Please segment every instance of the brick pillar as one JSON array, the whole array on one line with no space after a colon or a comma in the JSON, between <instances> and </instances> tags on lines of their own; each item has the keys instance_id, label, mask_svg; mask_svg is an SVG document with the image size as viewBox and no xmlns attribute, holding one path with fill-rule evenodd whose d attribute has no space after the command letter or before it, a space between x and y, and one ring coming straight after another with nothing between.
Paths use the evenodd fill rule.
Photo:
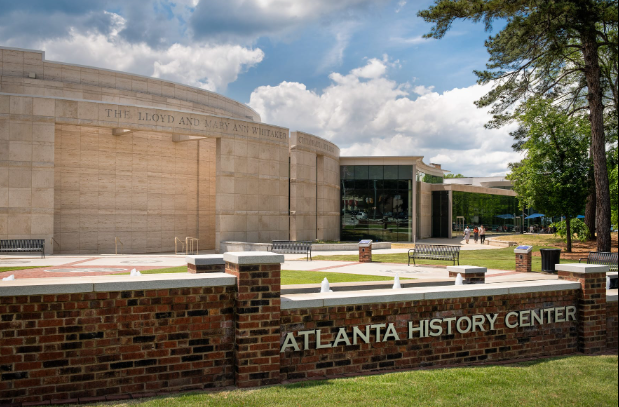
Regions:
<instances>
[{"instance_id":1,"label":"brick pillar","mask_svg":"<svg viewBox=\"0 0 619 407\"><path fill-rule=\"evenodd\" d=\"M196 274L197 273L204 273L225 272L225 264L222 254L210 254L208 255L196 255L186 256L188 271L190 273Z\"/></svg>"},{"instance_id":2,"label":"brick pillar","mask_svg":"<svg viewBox=\"0 0 619 407\"><path fill-rule=\"evenodd\" d=\"M587 353L596 353L606 348L606 274L609 270L609 266L580 264L556 264L559 279L573 281L578 281L581 285L578 308L578 336L579 340L578 347L580 352Z\"/></svg>"},{"instance_id":3,"label":"brick pillar","mask_svg":"<svg viewBox=\"0 0 619 407\"><path fill-rule=\"evenodd\" d=\"M470 266L448 266L447 269L449 273L449 278L456 278L459 273L463 279L463 284L485 284L485 276L488 269L484 267Z\"/></svg>"},{"instance_id":4,"label":"brick pillar","mask_svg":"<svg viewBox=\"0 0 619 407\"><path fill-rule=\"evenodd\" d=\"M280 340L280 277L281 265L284 261L284 255L268 252L224 252L225 272L237 277L237 291L235 321L235 347L234 351L235 383L238 387L255 387L280 383L280 356L279 352Z\"/></svg>"},{"instance_id":5,"label":"brick pillar","mask_svg":"<svg viewBox=\"0 0 619 407\"><path fill-rule=\"evenodd\" d=\"M518 246L518 248L514 249L515 257L516 268L515 272L531 272L531 265L532 257L531 253L532 249L532 246Z\"/></svg>"},{"instance_id":6,"label":"brick pillar","mask_svg":"<svg viewBox=\"0 0 619 407\"><path fill-rule=\"evenodd\" d=\"M359 244L359 262L372 262L372 244L370 243L368 244Z\"/></svg>"}]
</instances>

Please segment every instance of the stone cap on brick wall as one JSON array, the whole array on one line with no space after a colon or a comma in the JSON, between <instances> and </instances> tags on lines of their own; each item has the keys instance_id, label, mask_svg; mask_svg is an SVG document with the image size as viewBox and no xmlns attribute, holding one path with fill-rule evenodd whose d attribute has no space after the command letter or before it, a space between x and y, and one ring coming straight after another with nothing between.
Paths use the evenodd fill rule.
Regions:
<instances>
[{"instance_id":1,"label":"stone cap on brick wall","mask_svg":"<svg viewBox=\"0 0 619 407\"><path fill-rule=\"evenodd\" d=\"M224 261L236 264L245 265L274 264L280 264L285 261L283 255L264 251L256 251L254 252L227 252L223 254Z\"/></svg>"},{"instance_id":2,"label":"stone cap on brick wall","mask_svg":"<svg viewBox=\"0 0 619 407\"><path fill-rule=\"evenodd\" d=\"M568 264L555 264L555 271L562 271L569 272L586 274L591 273L604 273L609 272L609 266L605 265L598 265L575 263Z\"/></svg>"},{"instance_id":3,"label":"stone cap on brick wall","mask_svg":"<svg viewBox=\"0 0 619 407\"><path fill-rule=\"evenodd\" d=\"M92 277L63 277L18 279L10 281L0 281L0 297L8 296L58 294L66 294L90 292L102 292L162 289L222 286L232 286L236 284L236 277L223 273L194 274L175 273L171 274L161 274L143 275L134 277L127 275L98 276Z\"/></svg>"},{"instance_id":4,"label":"stone cap on brick wall","mask_svg":"<svg viewBox=\"0 0 619 407\"><path fill-rule=\"evenodd\" d=\"M449 272L462 273L460 274L475 273L486 273L488 269L484 267L472 266L460 265L462 266L448 266L447 269Z\"/></svg>"},{"instance_id":5,"label":"stone cap on brick wall","mask_svg":"<svg viewBox=\"0 0 619 407\"><path fill-rule=\"evenodd\" d=\"M609 302L617 302L618 300L618 289L614 289L610 290L607 290L606 293L606 301Z\"/></svg>"},{"instance_id":6,"label":"stone cap on brick wall","mask_svg":"<svg viewBox=\"0 0 619 407\"><path fill-rule=\"evenodd\" d=\"M444 286L408 288L396 290L390 289L309 294L291 294L282 296L281 309L313 308L346 305L353 305L396 302L473 297L558 291L569 290L577 290L581 288L580 283L561 280L543 280L539 281L511 282L480 285Z\"/></svg>"},{"instance_id":7,"label":"stone cap on brick wall","mask_svg":"<svg viewBox=\"0 0 619 407\"><path fill-rule=\"evenodd\" d=\"M223 254L209 254L205 255L192 255L186 256L186 261L188 264L201 265L224 265L225 263L223 258Z\"/></svg>"}]
</instances>

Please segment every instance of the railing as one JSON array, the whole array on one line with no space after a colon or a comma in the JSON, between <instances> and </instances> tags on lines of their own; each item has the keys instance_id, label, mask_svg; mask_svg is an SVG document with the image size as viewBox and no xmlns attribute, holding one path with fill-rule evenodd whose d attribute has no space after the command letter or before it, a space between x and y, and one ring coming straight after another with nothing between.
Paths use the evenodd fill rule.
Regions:
<instances>
[{"instance_id":1,"label":"railing","mask_svg":"<svg viewBox=\"0 0 619 407\"><path fill-rule=\"evenodd\" d=\"M179 244L181 253L181 255L183 251L185 251L186 246L184 242L177 237L175 237L175 254L179 255Z\"/></svg>"},{"instance_id":2,"label":"railing","mask_svg":"<svg viewBox=\"0 0 619 407\"><path fill-rule=\"evenodd\" d=\"M58 247L60 253L61 250L61 245L58 241L53 238L55 237L51 237L52 247L53 250L54 246L54 242Z\"/></svg>"},{"instance_id":3,"label":"railing","mask_svg":"<svg viewBox=\"0 0 619 407\"><path fill-rule=\"evenodd\" d=\"M191 254L198 254L198 244L199 240L198 238L190 237L186 237L185 244L185 251L186 255Z\"/></svg>"},{"instance_id":4,"label":"railing","mask_svg":"<svg viewBox=\"0 0 619 407\"><path fill-rule=\"evenodd\" d=\"M121 238L115 237L115 253L117 256L118 252L118 244L120 243L123 252L124 250L124 245L120 239Z\"/></svg>"}]
</instances>

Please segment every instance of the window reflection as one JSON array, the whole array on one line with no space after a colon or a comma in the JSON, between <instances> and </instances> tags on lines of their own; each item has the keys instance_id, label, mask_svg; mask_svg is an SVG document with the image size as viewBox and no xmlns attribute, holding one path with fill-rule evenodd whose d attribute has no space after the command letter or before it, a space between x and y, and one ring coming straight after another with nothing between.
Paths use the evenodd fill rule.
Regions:
<instances>
[{"instance_id":1,"label":"window reflection","mask_svg":"<svg viewBox=\"0 0 619 407\"><path fill-rule=\"evenodd\" d=\"M473 193L453 191L452 216L452 229L459 232L463 227L470 226L484 225L487 231L519 231L520 213L516 197ZM513 215L517 215L515 219Z\"/></svg>"},{"instance_id":2,"label":"window reflection","mask_svg":"<svg viewBox=\"0 0 619 407\"><path fill-rule=\"evenodd\" d=\"M412 207L412 166L342 166L341 195L341 240L356 241L366 238L376 241L411 241ZM355 179L350 180L351 173Z\"/></svg>"}]
</instances>

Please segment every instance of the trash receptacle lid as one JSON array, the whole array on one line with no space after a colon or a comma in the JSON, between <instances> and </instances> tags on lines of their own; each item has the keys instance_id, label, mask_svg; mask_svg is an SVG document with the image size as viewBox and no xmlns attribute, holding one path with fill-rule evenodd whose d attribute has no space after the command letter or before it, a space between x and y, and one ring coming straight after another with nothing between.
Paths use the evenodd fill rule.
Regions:
<instances>
[{"instance_id":1,"label":"trash receptacle lid","mask_svg":"<svg viewBox=\"0 0 619 407\"><path fill-rule=\"evenodd\" d=\"M367 240L360 240L359 245L359 247L371 247L373 241L369 239L365 239Z\"/></svg>"}]
</instances>

